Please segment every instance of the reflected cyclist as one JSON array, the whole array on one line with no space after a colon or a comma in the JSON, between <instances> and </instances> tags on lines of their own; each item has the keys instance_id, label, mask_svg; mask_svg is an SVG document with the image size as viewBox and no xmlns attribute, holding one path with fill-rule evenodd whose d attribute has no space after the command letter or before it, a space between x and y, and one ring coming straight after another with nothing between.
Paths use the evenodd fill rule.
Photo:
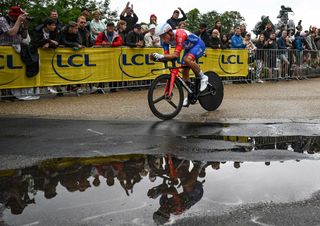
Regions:
<instances>
[{"instance_id":1,"label":"reflected cyclist","mask_svg":"<svg viewBox=\"0 0 320 226\"><path fill-rule=\"evenodd\" d=\"M208 84L208 78L201 70L199 66L196 62L205 52L205 45L203 41L199 37L192 33L184 29L173 30L172 27L167 23L157 25L155 32L155 35L160 36L162 45L164 49L164 54L155 53L151 53L150 56L151 59L156 61L167 60L175 60L179 58L180 54L183 49L185 50L182 59L182 63L189 67L185 68L182 73L183 77L187 84L190 84L189 77L189 70L191 69L197 77L201 79L200 86L200 92L204 91ZM169 52L170 44L174 44L175 48L174 53L170 54ZM185 107L189 106L188 99L189 98L185 98L183 105Z\"/></svg>"}]
</instances>

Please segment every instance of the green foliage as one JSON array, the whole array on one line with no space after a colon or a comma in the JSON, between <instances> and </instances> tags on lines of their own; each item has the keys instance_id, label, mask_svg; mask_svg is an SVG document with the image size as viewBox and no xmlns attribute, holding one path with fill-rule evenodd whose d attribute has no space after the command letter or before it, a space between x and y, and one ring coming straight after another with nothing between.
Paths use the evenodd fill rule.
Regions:
<instances>
[{"instance_id":1,"label":"green foliage","mask_svg":"<svg viewBox=\"0 0 320 226\"><path fill-rule=\"evenodd\" d=\"M240 12L234 11L227 11L221 14L215 11L211 11L204 14L201 14L197 8L195 8L193 9L186 14L188 18L186 22L188 23L188 29L193 32L198 31L200 22L201 23L205 23L206 24L208 29L213 28L216 21L221 21L222 25L222 33L229 33L229 32L235 25L239 25L241 21L246 20L241 16Z\"/></svg>"},{"instance_id":2,"label":"green foliage","mask_svg":"<svg viewBox=\"0 0 320 226\"><path fill-rule=\"evenodd\" d=\"M9 8L15 5L20 5L22 9L28 12L30 16L36 18L31 23L31 27L40 24L46 18L50 15L50 10L56 10L59 16L59 20L64 24L68 23L70 21L75 21L81 12L81 8L87 7L90 11L99 10L102 15L102 19L106 19L108 21L115 21L117 16L117 11L111 11L109 8L110 0L47 0L1 0L4 2L0 4L0 13L6 15Z\"/></svg>"}]
</instances>

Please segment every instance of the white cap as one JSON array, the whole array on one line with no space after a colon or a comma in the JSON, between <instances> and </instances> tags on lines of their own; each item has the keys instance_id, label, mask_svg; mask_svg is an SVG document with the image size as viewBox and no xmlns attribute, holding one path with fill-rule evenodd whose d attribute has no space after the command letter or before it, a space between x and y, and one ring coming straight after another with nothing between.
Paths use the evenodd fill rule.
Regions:
<instances>
[{"instance_id":1,"label":"white cap","mask_svg":"<svg viewBox=\"0 0 320 226\"><path fill-rule=\"evenodd\" d=\"M156 27L156 25L154 24L150 24L149 26L149 30L157 28Z\"/></svg>"}]
</instances>

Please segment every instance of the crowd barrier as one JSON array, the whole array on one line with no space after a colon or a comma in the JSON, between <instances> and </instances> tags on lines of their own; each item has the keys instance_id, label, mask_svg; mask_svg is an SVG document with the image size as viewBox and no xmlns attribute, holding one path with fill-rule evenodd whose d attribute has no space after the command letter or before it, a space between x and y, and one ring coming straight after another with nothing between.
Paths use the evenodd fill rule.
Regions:
<instances>
[{"instance_id":1,"label":"crowd barrier","mask_svg":"<svg viewBox=\"0 0 320 226\"><path fill-rule=\"evenodd\" d=\"M26 77L25 67L21 60L19 55L10 47L1 47L0 54L0 89L38 87L65 85L76 84L101 83L107 83L111 82L115 83L126 82L126 83L151 80L163 73L168 73L167 69L156 73L151 73L152 69L164 67L163 63L150 61L149 54L152 52L162 52L162 49L146 48L128 48L124 47L120 48L86 48L75 51L69 48L47 49L39 49L40 69L38 74L31 78ZM199 62L203 71L214 71L220 76L247 76L248 66L248 55L246 50L235 51L233 50L215 50L209 49L206 53L206 57L202 57Z\"/></svg>"},{"instance_id":2,"label":"crowd barrier","mask_svg":"<svg viewBox=\"0 0 320 226\"><path fill-rule=\"evenodd\" d=\"M156 73L151 73L152 69L164 67L163 63L150 61L149 54L152 52L161 52L163 49L153 48L130 48L126 47L116 48L87 48L76 51L69 48L59 48L55 50L50 49L46 50L42 49L39 50L40 63L40 69L38 74L31 78L26 77L25 66L22 62L19 55L9 46L1 46L0 51L0 89L6 89L55 86L62 86L74 84L88 84L99 83L102 88L118 88L141 87L150 85L150 81L159 75L168 72L167 70L159 71ZM320 75L320 66L319 51L275 50L257 50L253 51L243 50L222 50L206 49L206 57L201 58L199 63L203 71L213 71L219 75L224 82L250 82L271 80L290 79L301 79Z\"/></svg>"}]
</instances>

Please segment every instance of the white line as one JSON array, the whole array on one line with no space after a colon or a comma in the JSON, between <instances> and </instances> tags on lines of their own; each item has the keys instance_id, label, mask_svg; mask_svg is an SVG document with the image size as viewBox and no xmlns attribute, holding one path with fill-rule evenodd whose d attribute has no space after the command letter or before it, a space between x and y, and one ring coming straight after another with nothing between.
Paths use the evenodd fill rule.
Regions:
<instances>
[{"instance_id":1,"label":"white line","mask_svg":"<svg viewBox=\"0 0 320 226\"><path fill-rule=\"evenodd\" d=\"M71 206L67 207L58 208L57 210L65 210L70 209L79 208L83 207L88 206L99 204L108 203L112 201L116 201L121 199L122 198L118 198L116 199L108 200L96 202L89 203L78 205Z\"/></svg>"},{"instance_id":2,"label":"white line","mask_svg":"<svg viewBox=\"0 0 320 226\"><path fill-rule=\"evenodd\" d=\"M91 129L87 129L88 132L91 132L99 135L103 135L105 134Z\"/></svg>"},{"instance_id":3,"label":"white line","mask_svg":"<svg viewBox=\"0 0 320 226\"><path fill-rule=\"evenodd\" d=\"M259 225L264 226L273 226L275 225L271 225L263 223L258 221L259 217L255 217L251 219L251 223L252 222Z\"/></svg>"},{"instance_id":4,"label":"white line","mask_svg":"<svg viewBox=\"0 0 320 226\"><path fill-rule=\"evenodd\" d=\"M21 225L22 226L28 226L37 225L41 222L37 221L32 223Z\"/></svg>"},{"instance_id":5,"label":"white line","mask_svg":"<svg viewBox=\"0 0 320 226\"><path fill-rule=\"evenodd\" d=\"M102 214L89 217L83 219L80 221L87 221L92 220L97 218L106 216L119 213L125 212L132 211L143 208L147 206L147 203L144 202L143 205L139 206L134 208L121 210L117 211L114 211Z\"/></svg>"},{"instance_id":6,"label":"white line","mask_svg":"<svg viewBox=\"0 0 320 226\"><path fill-rule=\"evenodd\" d=\"M106 155L104 153L97 150L93 150L95 151L91 151L98 154L102 156Z\"/></svg>"}]
</instances>

